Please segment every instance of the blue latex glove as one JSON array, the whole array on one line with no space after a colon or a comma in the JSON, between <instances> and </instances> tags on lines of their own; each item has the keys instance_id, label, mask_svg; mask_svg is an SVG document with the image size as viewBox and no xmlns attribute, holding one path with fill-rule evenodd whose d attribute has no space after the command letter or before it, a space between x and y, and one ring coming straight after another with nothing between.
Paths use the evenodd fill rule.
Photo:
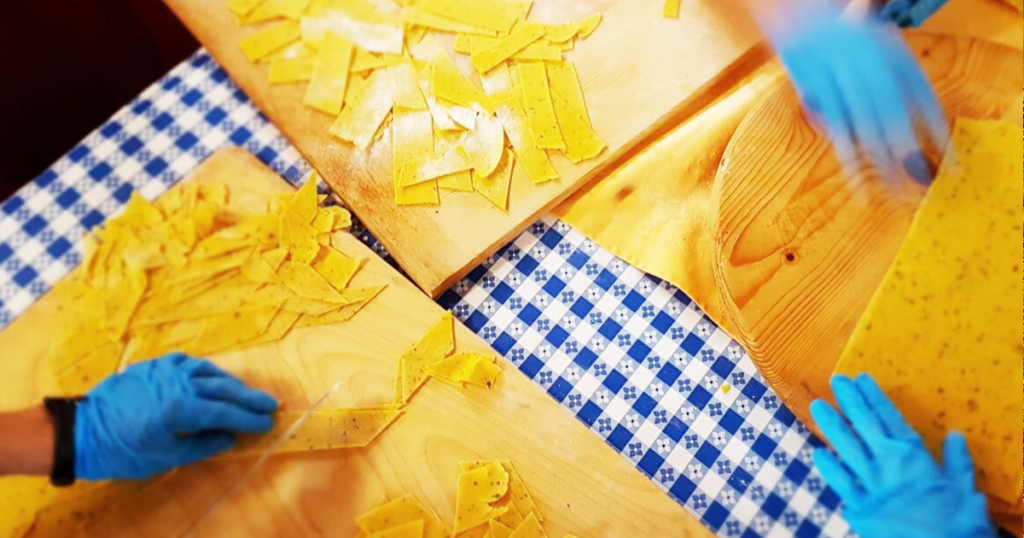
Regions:
<instances>
[{"instance_id":1,"label":"blue latex glove","mask_svg":"<svg viewBox=\"0 0 1024 538\"><path fill-rule=\"evenodd\" d=\"M811 413L818 427L832 445L840 459L824 448L814 452L814 462L822 476L845 503L844 515L853 530L862 536L873 538L990 538L996 535L987 515L985 498L975 487L973 464L964 437L958 432L950 433L944 442L943 467L938 466L925 447L919 434L907 424L898 410L869 376L860 374L855 381L845 376L835 376L831 383L836 400L846 419L824 401L816 400L811 405Z\"/></svg>"},{"instance_id":2,"label":"blue latex glove","mask_svg":"<svg viewBox=\"0 0 1024 538\"><path fill-rule=\"evenodd\" d=\"M890 21L902 28L917 28L929 17L941 8L948 0L891 0L882 7L881 14L882 18Z\"/></svg>"},{"instance_id":3,"label":"blue latex glove","mask_svg":"<svg viewBox=\"0 0 1024 538\"><path fill-rule=\"evenodd\" d=\"M177 353L162 358L133 365L120 374L109 377L92 390L78 405L75 427L75 473L77 478L88 480L123 479L144 479L179 466L194 463L231 448L235 444L231 433L264 433L274 425L270 414L277 410L277 402L266 393L246 387L241 381L208 362Z\"/></svg>"},{"instance_id":4,"label":"blue latex glove","mask_svg":"<svg viewBox=\"0 0 1024 538\"><path fill-rule=\"evenodd\" d=\"M767 31L807 111L829 134L840 161L851 176L860 169L857 151L858 146L886 179L895 179L903 165L921 181L930 180L923 158L915 124L916 119L932 148L945 149L949 136L944 114L928 81L914 58L896 32L876 19L860 22L842 19L839 12L826 3L815 2L781 28Z\"/></svg>"}]
</instances>

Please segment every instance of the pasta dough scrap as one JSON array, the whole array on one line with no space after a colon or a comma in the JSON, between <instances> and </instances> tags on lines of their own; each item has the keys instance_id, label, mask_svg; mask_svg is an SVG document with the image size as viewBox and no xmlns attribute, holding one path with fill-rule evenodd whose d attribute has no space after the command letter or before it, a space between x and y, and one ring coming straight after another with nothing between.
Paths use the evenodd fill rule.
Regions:
<instances>
[{"instance_id":1,"label":"pasta dough scrap","mask_svg":"<svg viewBox=\"0 0 1024 538\"><path fill-rule=\"evenodd\" d=\"M244 17L266 0L229 0L227 4L228 9L240 17Z\"/></svg>"},{"instance_id":2,"label":"pasta dough scrap","mask_svg":"<svg viewBox=\"0 0 1024 538\"><path fill-rule=\"evenodd\" d=\"M368 538L422 538L424 534L424 520L416 520L389 528L369 535Z\"/></svg>"},{"instance_id":3,"label":"pasta dough scrap","mask_svg":"<svg viewBox=\"0 0 1024 538\"><path fill-rule=\"evenodd\" d=\"M500 121L489 114L477 114L475 122L475 127L463 140L462 144L469 158L472 167L476 173L482 176L488 176L493 173L498 166L505 150L505 135L503 127Z\"/></svg>"},{"instance_id":4,"label":"pasta dough scrap","mask_svg":"<svg viewBox=\"0 0 1024 538\"><path fill-rule=\"evenodd\" d=\"M438 188L448 190L460 192L470 192L474 191L471 170L466 170L439 177L437 181Z\"/></svg>"},{"instance_id":5,"label":"pasta dough scrap","mask_svg":"<svg viewBox=\"0 0 1024 538\"><path fill-rule=\"evenodd\" d=\"M404 32L398 19L393 20L377 12L367 12L357 13L350 10L334 9L315 17L303 17L301 21L302 39L307 42L316 43L328 34L334 34L348 40L366 52L401 54L404 42Z\"/></svg>"},{"instance_id":6,"label":"pasta dough scrap","mask_svg":"<svg viewBox=\"0 0 1024 538\"><path fill-rule=\"evenodd\" d=\"M598 156L607 146L597 135L591 126L574 65L569 62L550 62L544 64L549 81L556 118L565 143L565 156L576 163Z\"/></svg>"},{"instance_id":7,"label":"pasta dough scrap","mask_svg":"<svg viewBox=\"0 0 1024 538\"><path fill-rule=\"evenodd\" d=\"M482 195L497 208L503 211L508 210L511 181L514 160L510 151L505 149L496 169L489 176L482 176L475 171L472 173L473 189Z\"/></svg>"},{"instance_id":8,"label":"pasta dough scrap","mask_svg":"<svg viewBox=\"0 0 1024 538\"><path fill-rule=\"evenodd\" d=\"M330 133L341 139L352 143L361 150L365 150L369 146L384 120L393 108L393 99L391 83L386 71L376 69L371 75L365 87L341 113L330 129Z\"/></svg>"},{"instance_id":9,"label":"pasta dough scrap","mask_svg":"<svg viewBox=\"0 0 1024 538\"><path fill-rule=\"evenodd\" d=\"M277 11L280 16L290 19L298 19L299 17L309 4L311 0L282 0L279 5Z\"/></svg>"},{"instance_id":10,"label":"pasta dough scrap","mask_svg":"<svg viewBox=\"0 0 1024 538\"><path fill-rule=\"evenodd\" d=\"M276 59L271 62L268 74L268 82L272 84L282 84L309 81L312 77L316 64L315 58L303 57L298 58L286 58Z\"/></svg>"},{"instance_id":11,"label":"pasta dough scrap","mask_svg":"<svg viewBox=\"0 0 1024 538\"><path fill-rule=\"evenodd\" d=\"M449 19L504 34L508 34L519 15L516 6L507 4L503 7L500 2L482 3L472 0L426 0L421 4L424 10ZM513 9L504 9L509 6Z\"/></svg>"},{"instance_id":12,"label":"pasta dough scrap","mask_svg":"<svg viewBox=\"0 0 1024 538\"><path fill-rule=\"evenodd\" d=\"M332 287L330 283L308 264L294 261L285 261L278 271L278 275L286 286L299 296L311 299L346 304L344 298Z\"/></svg>"},{"instance_id":13,"label":"pasta dough scrap","mask_svg":"<svg viewBox=\"0 0 1024 538\"><path fill-rule=\"evenodd\" d=\"M509 475L509 494L494 505L504 507L509 507L509 511L505 515L514 514L513 517L500 517L498 521L514 529L518 527L525 515L534 513L539 521L544 521L538 507L526 487L525 483L510 460L500 460L499 462ZM460 469L464 471L476 469L489 463L485 461L460 462Z\"/></svg>"},{"instance_id":14,"label":"pasta dough scrap","mask_svg":"<svg viewBox=\"0 0 1024 538\"><path fill-rule=\"evenodd\" d=\"M493 519L488 522L490 538L508 538L513 533L514 529L505 525L494 519Z\"/></svg>"},{"instance_id":15,"label":"pasta dough scrap","mask_svg":"<svg viewBox=\"0 0 1024 538\"><path fill-rule=\"evenodd\" d=\"M317 54L315 64L307 90L304 97L304 104L326 113L335 115L341 112L349 75L349 70L354 52L353 45L348 41L332 33L328 33L324 38Z\"/></svg>"},{"instance_id":16,"label":"pasta dough scrap","mask_svg":"<svg viewBox=\"0 0 1024 538\"><path fill-rule=\"evenodd\" d=\"M459 476L456 504L454 531L458 533L484 524L505 512L506 508L496 508L491 504L497 502L507 493L508 487L509 475L498 461L493 461L476 468L462 472Z\"/></svg>"},{"instance_id":17,"label":"pasta dough scrap","mask_svg":"<svg viewBox=\"0 0 1024 538\"><path fill-rule=\"evenodd\" d=\"M395 191L395 197L397 205L439 205L439 198L436 181L426 181L415 185L404 187L400 185L402 168L405 163L421 155L432 154L434 150L432 120L431 112L397 109L394 114L394 119L391 130L393 159L392 160L393 180Z\"/></svg>"},{"instance_id":18,"label":"pasta dough scrap","mask_svg":"<svg viewBox=\"0 0 1024 538\"><path fill-rule=\"evenodd\" d=\"M457 386L463 386L467 383L489 388L501 370L493 361L492 357L477 353L458 353L428 366L428 372L435 378Z\"/></svg>"},{"instance_id":19,"label":"pasta dough scrap","mask_svg":"<svg viewBox=\"0 0 1024 538\"><path fill-rule=\"evenodd\" d=\"M432 60L431 92L438 98L465 107L482 106L486 109L488 101L485 94L475 87L470 81L465 78L448 54L440 51Z\"/></svg>"},{"instance_id":20,"label":"pasta dough scrap","mask_svg":"<svg viewBox=\"0 0 1024 538\"><path fill-rule=\"evenodd\" d=\"M401 358L403 381L402 379L403 402L408 402L412 395L425 383L429 376L428 370L429 366L451 355L455 349L453 318L450 312L446 312L436 324L413 346L404 353Z\"/></svg>"},{"instance_id":21,"label":"pasta dough scrap","mask_svg":"<svg viewBox=\"0 0 1024 538\"><path fill-rule=\"evenodd\" d=\"M354 260L330 247L322 247L317 258L313 261L312 266L331 286L342 289L346 287L361 265L363 261Z\"/></svg>"},{"instance_id":22,"label":"pasta dough scrap","mask_svg":"<svg viewBox=\"0 0 1024 538\"><path fill-rule=\"evenodd\" d=\"M518 66L519 87L522 93L522 99L534 145L541 149L565 149L566 145L559 127L555 114L545 68L542 63L525 63Z\"/></svg>"},{"instance_id":23,"label":"pasta dough scrap","mask_svg":"<svg viewBox=\"0 0 1024 538\"><path fill-rule=\"evenodd\" d=\"M247 36L239 42L243 52L250 61L255 61L276 51L298 40L301 34L298 21L285 21L259 30Z\"/></svg>"},{"instance_id":24,"label":"pasta dough scrap","mask_svg":"<svg viewBox=\"0 0 1024 538\"><path fill-rule=\"evenodd\" d=\"M420 537L425 538L446 538L450 535L448 531L434 513L429 511L414 496L409 495L384 503L356 519L356 524L363 532L371 535L376 532L380 532L392 527L416 521L423 521Z\"/></svg>"},{"instance_id":25,"label":"pasta dough scrap","mask_svg":"<svg viewBox=\"0 0 1024 538\"><path fill-rule=\"evenodd\" d=\"M681 5L681 0L665 0L663 8L663 16L666 18L678 19Z\"/></svg>"},{"instance_id":26,"label":"pasta dough scrap","mask_svg":"<svg viewBox=\"0 0 1024 538\"><path fill-rule=\"evenodd\" d=\"M471 57L471 63L479 73L487 72L536 41L545 35L545 28L540 25L523 23L516 25L515 29L507 36L502 38L480 50L473 50Z\"/></svg>"},{"instance_id":27,"label":"pasta dough scrap","mask_svg":"<svg viewBox=\"0 0 1024 538\"><path fill-rule=\"evenodd\" d=\"M510 538L547 538L547 535L534 513L530 513L524 520L515 530L510 536Z\"/></svg>"},{"instance_id":28,"label":"pasta dough scrap","mask_svg":"<svg viewBox=\"0 0 1024 538\"><path fill-rule=\"evenodd\" d=\"M539 184L559 178L558 173L553 167L546 152L535 145L528 124L526 113L517 99L512 99L496 107L496 115L502 123L506 134L513 147L516 156L520 161L531 181L535 184Z\"/></svg>"},{"instance_id":29,"label":"pasta dough scrap","mask_svg":"<svg viewBox=\"0 0 1024 538\"><path fill-rule=\"evenodd\" d=\"M403 10L402 17L402 22L407 25L411 25L420 26L434 30L447 32L466 33L476 34L490 36L497 36L498 32L479 27L474 25L465 23L430 12L417 5L412 5Z\"/></svg>"},{"instance_id":30,"label":"pasta dough scrap","mask_svg":"<svg viewBox=\"0 0 1024 538\"><path fill-rule=\"evenodd\" d=\"M416 74L411 61L405 60L386 68L391 82L395 106L410 110L428 110L427 104L422 93Z\"/></svg>"},{"instance_id":31,"label":"pasta dough scrap","mask_svg":"<svg viewBox=\"0 0 1024 538\"><path fill-rule=\"evenodd\" d=\"M441 155L428 155L420 159L406 162L403 167L399 183L399 187L409 187L426 181L433 180L455 173L469 170L472 166L471 160L462 146L457 146Z\"/></svg>"}]
</instances>

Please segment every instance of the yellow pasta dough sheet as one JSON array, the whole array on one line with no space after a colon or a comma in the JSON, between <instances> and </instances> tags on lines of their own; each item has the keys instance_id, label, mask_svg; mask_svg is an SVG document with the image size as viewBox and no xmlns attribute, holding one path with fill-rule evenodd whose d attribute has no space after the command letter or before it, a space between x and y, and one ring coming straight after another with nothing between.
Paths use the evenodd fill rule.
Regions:
<instances>
[{"instance_id":1,"label":"yellow pasta dough sheet","mask_svg":"<svg viewBox=\"0 0 1024 538\"><path fill-rule=\"evenodd\" d=\"M436 324L413 346L401 356L403 397L402 401L407 402L421 385L429 378L428 368L433 364L446 358L454 352L455 346L453 318L450 312L446 312Z\"/></svg>"},{"instance_id":2,"label":"yellow pasta dough sheet","mask_svg":"<svg viewBox=\"0 0 1024 538\"><path fill-rule=\"evenodd\" d=\"M846 375L867 372L873 376L937 455L948 432L956 429L965 435L976 466L978 488L1013 505L1019 501L1022 491L1022 391L1022 293L1022 189L1021 129L1006 123L960 119L955 125L950 148L913 221L897 256L859 321L835 370Z\"/></svg>"},{"instance_id":3,"label":"yellow pasta dough sheet","mask_svg":"<svg viewBox=\"0 0 1024 538\"><path fill-rule=\"evenodd\" d=\"M427 509L414 496L409 495L387 502L356 518L356 523L363 532L370 535L401 525L422 520L423 524L419 535L423 538L445 538L449 537L449 532L435 514Z\"/></svg>"},{"instance_id":4,"label":"yellow pasta dough sheet","mask_svg":"<svg viewBox=\"0 0 1024 538\"><path fill-rule=\"evenodd\" d=\"M389 404L377 407L365 408L352 408L322 409L313 411L292 435L278 446L274 445L287 430L307 412L303 411L288 411L280 412L276 415L274 428L266 434L257 436L240 436L236 448L217 457L220 458L235 458L261 455L266 449L273 446L276 453L286 453L348 448L357 448L366 446L403 413L401 407Z\"/></svg>"},{"instance_id":5,"label":"yellow pasta dough sheet","mask_svg":"<svg viewBox=\"0 0 1024 538\"><path fill-rule=\"evenodd\" d=\"M243 52L250 61L255 61L299 40L301 34L298 21L284 21L259 30L242 39L240 43Z\"/></svg>"}]
</instances>

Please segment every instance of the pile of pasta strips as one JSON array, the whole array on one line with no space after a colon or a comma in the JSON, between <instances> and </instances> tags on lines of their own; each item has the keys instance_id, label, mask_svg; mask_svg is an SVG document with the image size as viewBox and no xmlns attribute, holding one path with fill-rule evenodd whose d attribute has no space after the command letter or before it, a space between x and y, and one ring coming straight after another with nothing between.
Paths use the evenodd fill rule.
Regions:
<instances>
[{"instance_id":1,"label":"pile of pasta strips","mask_svg":"<svg viewBox=\"0 0 1024 538\"><path fill-rule=\"evenodd\" d=\"M242 39L240 46L250 62L268 62L270 84L308 82L303 103L335 118L330 134L365 151L377 138L391 133L394 198L397 205L438 205L441 190L478 192L500 210L507 211L514 163L521 165L534 185L559 178L548 152L559 152L575 164L597 156L607 147L593 129L574 63L562 58L577 40L589 36L601 22L600 12L575 22L544 24L527 20L533 0L398 0L387 9L367 0L228 0L228 7L242 24L261 24L261 28ZM455 34L454 51L468 55L474 73L468 78L440 42L446 34Z\"/></svg>"},{"instance_id":2,"label":"pile of pasta strips","mask_svg":"<svg viewBox=\"0 0 1024 538\"><path fill-rule=\"evenodd\" d=\"M50 351L49 366L61 392L80 395L110 374L132 363L177 351L199 356L281 340L293 328L348 321L385 287L381 286L355 288L348 285L365 260L352 259L332 246L332 234L350 226L350 213L341 207L319 207L315 174L298 193L279 196L265 211L238 215L226 210L229 191L220 183L190 183L170 191L153 204L135 193L123 213L85 238L87 254L80 268L55 288L63 309L57 319L67 337Z\"/></svg>"}]
</instances>

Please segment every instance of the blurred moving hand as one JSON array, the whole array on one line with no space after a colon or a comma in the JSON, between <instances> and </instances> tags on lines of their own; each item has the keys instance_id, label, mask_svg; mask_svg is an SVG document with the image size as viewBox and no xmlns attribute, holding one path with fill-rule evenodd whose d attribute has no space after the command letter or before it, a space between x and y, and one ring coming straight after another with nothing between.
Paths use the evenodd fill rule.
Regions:
<instances>
[{"instance_id":1,"label":"blurred moving hand","mask_svg":"<svg viewBox=\"0 0 1024 538\"><path fill-rule=\"evenodd\" d=\"M941 8L948 0L890 0L882 8L881 15L883 19L893 22L902 28L917 28L929 17Z\"/></svg>"},{"instance_id":2,"label":"blurred moving hand","mask_svg":"<svg viewBox=\"0 0 1024 538\"><path fill-rule=\"evenodd\" d=\"M894 178L903 163L919 168L922 147L932 147L944 150L950 137L943 112L925 75L895 29L873 16L867 21L846 20L827 0L795 0L796 7L787 18L773 13L771 22L762 17L762 26L778 53L805 108L829 134L841 163L852 172L858 171L857 148L861 149L887 180ZM944 0L897 0L886 9L886 16L914 25L940 6ZM923 133L927 140L918 140L917 132Z\"/></svg>"},{"instance_id":3,"label":"blurred moving hand","mask_svg":"<svg viewBox=\"0 0 1024 538\"><path fill-rule=\"evenodd\" d=\"M973 464L963 434L951 432L944 442L943 467L938 465L925 447L921 437L908 423L871 377L861 374L854 380L837 374L832 381L834 395L843 415L824 401L816 400L811 405L811 413L816 424L838 454L838 458L826 449L818 449L814 455L814 462L825 481L833 488L845 504L844 515L853 530L861 536L875 538L995 538L995 531L988 519L985 496L976 490Z\"/></svg>"},{"instance_id":4,"label":"blurred moving hand","mask_svg":"<svg viewBox=\"0 0 1024 538\"><path fill-rule=\"evenodd\" d=\"M277 408L277 402L267 393L246 387L241 381L207 361L175 353L158 359L133 365L124 372L107 378L89 393L78 405L74 432L75 446L75 474L77 478L89 480L124 479L144 479L179 466L194 463L234 447L233 433L264 433L274 425L271 415Z\"/></svg>"}]
</instances>

